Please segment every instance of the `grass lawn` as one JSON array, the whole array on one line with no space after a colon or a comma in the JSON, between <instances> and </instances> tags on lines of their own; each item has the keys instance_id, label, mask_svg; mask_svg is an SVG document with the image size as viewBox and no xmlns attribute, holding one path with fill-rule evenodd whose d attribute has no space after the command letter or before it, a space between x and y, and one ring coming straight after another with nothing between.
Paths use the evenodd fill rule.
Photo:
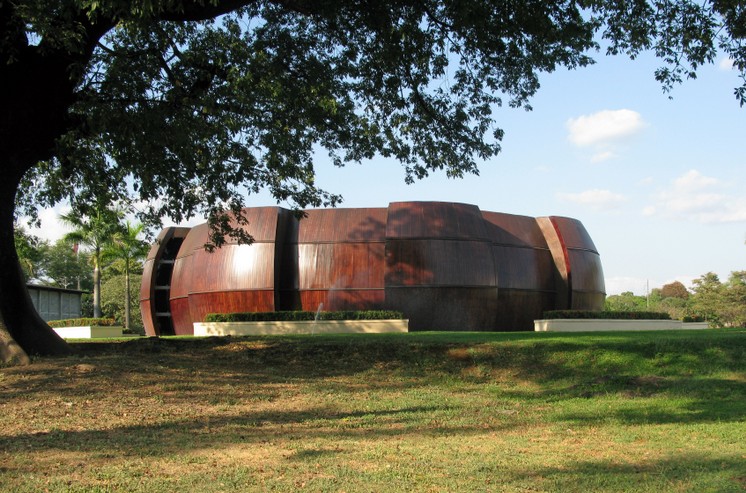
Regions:
<instances>
[{"instance_id":1,"label":"grass lawn","mask_svg":"<svg viewBox=\"0 0 746 493\"><path fill-rule=\"evenodd\" d=\"M29 367L0 368L0 491L27 492L182 492L285 491L384 492L388 491L623 492L746 492L746 329L697 331L588 334L484 333L436 333L186 339L178 338L80 342L78 356L36 359Z\"/></svg>"}]
</instances>

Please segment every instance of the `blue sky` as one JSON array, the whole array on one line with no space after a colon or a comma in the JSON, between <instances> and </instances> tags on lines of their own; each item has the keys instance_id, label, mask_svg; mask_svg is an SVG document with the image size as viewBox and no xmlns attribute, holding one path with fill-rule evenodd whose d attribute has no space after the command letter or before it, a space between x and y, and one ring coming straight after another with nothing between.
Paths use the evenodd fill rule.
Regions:
<instances>
[{"instance_id":1,"label":"blue sky","mask_svg":"<svg viewBox=\"0 0 746 493\"><path fill-rule=\"evenodd\" d=\"M481 175L454 180L437 173L412 185L405 185L403 168L393 160L381 159L337 169L320 156L317 166L317 182L323 189L344 195L343 207L385 207L389 202L407 200L435 200L476 204L483 210L536 216L563 215L581 220L600 251L609 295L631 290L639 294L677 279L689 285L692 279L711 271L726 279L731 271L746 269L746 152L742 147L746 133L746 108L741 108L732 93L740 80L724 59L701 69L698 78L675 87L670 100L652 76L658 61L646 57L636 60L598 55L596 65L574 71L561 70L541 77L542 87L532 100L533 112L502 107L496 111L498 126L505 130L502 153L480 165ZM44 225L37 234L54 239L60 229L54 222L55 211L46 211ZM247 206L274 205L267 195L249 196Z\"/></svg>"}]
</instances>

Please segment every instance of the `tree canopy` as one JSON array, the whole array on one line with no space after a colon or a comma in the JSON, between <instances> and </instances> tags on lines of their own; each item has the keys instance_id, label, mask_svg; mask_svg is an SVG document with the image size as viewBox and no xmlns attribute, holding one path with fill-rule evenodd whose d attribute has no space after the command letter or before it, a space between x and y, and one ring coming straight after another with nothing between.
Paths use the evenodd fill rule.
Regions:
<instances>
[{"instance_id":1,"label":"tree canopy","mask_svg":"<svg viewBox=\"0 0 746 493\"><path fill-rule=\"evenodd\" d=\"M539 75L562 66L574 68L593 63L590 55L602 38L610 53L636 54L652 49L665 63L656 74L667 90L680 79L695 76L699 65L712 61L720 44L743 73L744 8L737 2L696 3L685 1L636 2L454 1L174 1L63 1L27 0L3 5L24 29L5 52L9 72L24 59L24 50L33 50L42 64L66 62L66 106L54 145L27 179L26 205L51 204L64 198L83 205L102 195L140 199L146 219L158 219L168 212L176 221L199 212L211 215L214 225L225 208L239 209L246 190L269 189L276 198L299 207L337 204L340 196L316 188L313 171L314 150L324 148L338 165L380 155L394 157L404 165L406 180L421 178L438 169L452 176L478 172L476 163L499 153L502 131L496 127L494 109L502 104L525 107L539 86Z\"/></svg>"},{"instance_id":2,"label":"tree canopy","mask_svg":"<svg viewBox=\"0 0 746 493\"><path fill-rule=\"evenodd\" d=\"M663 298L675 297L676 298L687 299L690 294L684 284L679 281L674 281L674 282L663 285L660 291Z\"/></svg>"},{"instance_id":3,"label":"tree canopy","mask_svg":"<svg viewBox=\"0 0 746 493\"><path fill-rule=\"evenodd\" d=\"M93 290L92 270L90 266L90 257L87 252L76 249L76 244L61 239L53 244L45 243L40 250L40 258L37 265L42 275L42 280L64 288L87 290Z\"/></svg>"},{"instance_id":4,"label":"tree canopy","mask_svg":"<svg viewBox=\"0 0 746 493\"><path fill-rule=\"evenodd\" d=\"M197 213L208 213L216 246L229 234L248 241L247 233L231 228L226 211L238 213L246 194L267 188L276 199L298 207L335 205L341 197L318 188L314 181L314 152L323 148L338 166L383 154L401 161L407 181L421 178L436 170L455 177L478 172L477 163L499 153L502 132L495 123L498 106L529 107L530 97L539 89L539 75L561 67L576 68L593 63L591 55L602 43L609 53L634 56L651 49L664 64L656 74L666 91L714 59L719 49L728 54L743 77L746 70L746 9L743 2L728 0L699 3L688 0L629 1L365 0L0 0L0 78L7 88L0 95L0 158L6 178L0 184L0 269L16 269L17 259L11 241L16 209L25 212L66 199L79 210L100 200L138 201L143 221L156 220L167 213L177 221ZM0 323L30 351L55 351L59 344L41 344L43 331L33 317L8 313L21 302L7 293L21 289L15 274L0 282ZM746 99L746 85L734 90L741 103Z\"/></svg>"}]
</instances>

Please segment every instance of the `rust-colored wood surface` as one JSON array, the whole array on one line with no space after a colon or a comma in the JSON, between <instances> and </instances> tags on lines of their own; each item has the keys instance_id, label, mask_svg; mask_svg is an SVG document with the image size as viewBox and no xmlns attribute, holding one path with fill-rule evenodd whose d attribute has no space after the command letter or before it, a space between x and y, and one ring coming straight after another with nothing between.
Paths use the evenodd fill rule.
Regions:
<instances>
[{"instance_id":1,"label":"rust-colored wood surface","mask_svg":"<svg viewBox=\"0 0 746 493\"><path fill-rule=\"evenodd\" d=\"M314 311L321 307L325 310L345 310L378 309L383 307L384 293L384 272L385 232L387 217L387 209L383 208L365 209L323 209L306 211L306 216L298 222L298 282L299 296L302 309Z\"/></svg>"},{"instance_id":2,"label":"rust-colored wood surface","mask_svg":"<svg viewBox=\"0 0 746 493\"><path fill-rule=\"evenodd\" d=\"M273 311L274 299L274 289L252 289L250 290L222 291L195 293L190 294L189 299L190 312L193 318L192 323L203 320L208 313L227 313L244 312ZM193 334L193 327L189 327L190 332L184 329L184 333Z\"/></svg>"},{"instance_id":3,"label":"rust-colored wood surface","mask_svg":"<svg viewBox=\"0 0 746 493\"><path fill-rule=\"evenodd\" d=\"M186 237L175 260L171 284L170 300L174 334L182 335L193 333L192 320L188 297L191 288L194 271L192 264L194 251L204 248L205 243L208 239L208 224L202 224L192 228L190 232Z\"/></svg>"},{"instance_id":4,"label":"rust-colored wood surface","mask_svg":"<svg viewBox=\"0 0 746 493\"><path fill-rule=\"evenodd\" d=\"M496 318L497 288L491 245L480 210L473 205L434 202L401 202L390 204L386 235L386 269L385 273L386 295L386 307L404 312L410 318L410 330L492 330Z\"/></svg>"},{"instance_id":5,"label":"rust-colored wood surface","mask_svg":"<svg viewBox=\"0 0 746 493\"><path fill-rule=\"evenodd\" d=\"M281 265L276 259L275 242L279 220L288 216L287 211L281 211L279 207L245 208L244 213L248 223L245 228L255 241L249 245L241 245L229 238L224 245L211 251L205 249L209 231L207 225L196 226L185 240L176 262L172 284L171 301L180 307L178 313L173 317L175 334L193 334L193 323L204 321L204 317L210 312L223 313L239 311L275 311L275 285L276 269Z\"/></svg>"},{"instance_id":6,"label":"rust-colored wood surface","mask_svg":"<svg viewBox=\"0 0 746 493\"><path fill-rule=\"evenodd\" d=\"M189 228L170 227L162 230L149 252L144 265L140 294L140 305L146 334L152 336L173 334L172 315L169 300L170 287L174 260L180 249L184 239L189 232Z\"/></svg>"},{"instance_id":7,"label":"rust-colored wood surface","mask_svg":"<svg viewBox=\"0 0 746 493\"><path fill-rule=\"evenodd\" d=\"M155 247L150 253L140 294L143 312L170 311L174 334L193 334L193 324L211 312L294 310L394 309L403 311L410 322L410 330L533 330L533 321L547 310L571 308L602 309L605 293L600 257L584 226L577 220L560 217L535 218L480 210L475 205L441 202L396 202L385 208L304 210L305 217L299 219L286 209L271 207L244 209L249 225L247 229L256 241L251 245L239 245L231 241L211 254L203 248L209 238L206 223L182 234L181 247L174 257L167 302L156 309L149 279L155 277L154 267L161 261L162 251ZM147 323L157 327L152 315Z\"/></svg>"},{"instance_id":8,"label":"rust-colored wood surface","mask_svg":"<svg viewBox=\"0 0 746 493\"><path fill-rule=\"evenodd\" d=\"M569 308L583 310L600 309L603 305L605 297L605 286L600 256L589 234L580 221L571 218L552 216L550 218L564 247L568 273L570 294L569 301Z\"/></svg>"},{"instance_id":9,"label":"rust-colored wood surface","mask_svg":"<svg viewBox=\"0 0 746 493\"><path fill-rule=\"evenodd\" d=\"M173 323L173 335L193 335L193 321L191 315L190 305L188 297L182 297L178 298L170 298L170 305Z\"/></svg>"},{"instance_id":10,"label":"rust-colored wood surface","mask_svg":"<svg viewBox=\"0 0 746 493\"><path fill-rule=\"evenodd\" d=\"M498 297L495 322L493 326L502 331L523 330L533 330L533 319L540 318L544 311L554 308L556 294L554 261L545 237L536 219L531 217L482 211L491 245L498 288Z\"/></svg>"}]
</instances>

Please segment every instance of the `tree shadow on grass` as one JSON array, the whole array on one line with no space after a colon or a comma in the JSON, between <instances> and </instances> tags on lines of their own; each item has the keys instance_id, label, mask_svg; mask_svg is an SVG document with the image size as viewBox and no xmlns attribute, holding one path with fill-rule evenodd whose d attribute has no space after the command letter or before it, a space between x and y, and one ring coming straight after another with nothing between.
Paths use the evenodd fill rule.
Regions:
<instances>
[{"instance_id":1,"label":"tree shadow on grass","mask_svg":"<svg viewBox=\"0 0 746 493\"><path fill-rule=\"evenodd\" d=\"M604 412L604 418L612 417L629 424L648 423L739 422L746 418L746 338L686 339L666 339L665 335L659 335L660 339L645 337L640 340L621 337L619 341L603 337L534 344L519 350L508 345L496 344L473 345L468 352L472 364L492 370L509 367L517 379L534 383L533 388L512 387L500 389L498 394L508 398L537 403L560 403L575 399L592 399L612 396L633 405ZM595 413L576 413L562 418L576 421L597 422L600 416ZM678 410L669 412L658 409L659 404L650 404L655 400L670 400ZM476 381L488 382L490 378L481 378Z\"/></svg>"},{"instance_id":2,"label":"tree shadow on grass","mask_svg":"<svg viewBox=\"0 0 746 493\"><path fill-rule=\"evenodd\" d=\"M159 395L187 406L200 402L232 404L236 400L270 401L278 397L278 387L289 382L314 382L320 391L406 390L443 383L478 390L487 383L499 397L540 404L615 395L631 403L606 415L626 423L739 422L746 416L746 391L743 356L746 352L746 338L736 333L715 333L713 337L668 335L565 337L532 339L529 335L490 338L480 333L478 343L450 342L446 337L279 337L179 339L141 339L124 342L104 342L75 344L80 353L72 358L44 359L24 369L4 369L8 374L23 373L24 378L9 382L0 380L0 393L6 402L35 393L49 393L60 399L75 399L106 392L114 385L127 386L134 397ZM568 413L560 419L592 423L600 417L594 413ZM505 376L534 384L527 386L501 386L495 375ZM662 409L650 403L649 398L669 398L676 403L673 410Z\"/></svg>"},{"instance_id":3,"label":"tree shadow on grass","mask_svg":"<svg viewBox=\"0 0 746 493\"><path fill-rule=\"evenodd\" d=\"M76 430L51 430L0 437L0 449L8 453L36 453L53 450L80 453L113 455L119 457L166 457L201 449L215 449L237 444L250 446L280 440L300 441L304 443L321 439L331 443L349 440L373 440L387 437L428 435L445 436L479 434L485 431L482 426L450 426L441 419L438 425L429 425L431 416L454 410L443 406L422 406L387 410L341 412L323 408L312 408L296 411L267 411L245 412L239 415L215 414L193 418L168 420L161 423L108 427L104 424L98 429Z\"/></svg>"},{"instance_id":4,"label":"tree shadow on grass","mask_svg":"<svg viewBox=\"0 0 746 493\"><path fill-rule=\"evenodd\" d=\"M613 462L609 460L592 460L564 463L559 467L547 467L513 472L510 479L514 482L535 483L541 490L554 491L593 491L616 492L679 491L700 491L737 492L746 490L746 464L742 456L726 455L717 456L687 453L678 454L662 459L639 462Z\"/></svg>"}]
</instances>

